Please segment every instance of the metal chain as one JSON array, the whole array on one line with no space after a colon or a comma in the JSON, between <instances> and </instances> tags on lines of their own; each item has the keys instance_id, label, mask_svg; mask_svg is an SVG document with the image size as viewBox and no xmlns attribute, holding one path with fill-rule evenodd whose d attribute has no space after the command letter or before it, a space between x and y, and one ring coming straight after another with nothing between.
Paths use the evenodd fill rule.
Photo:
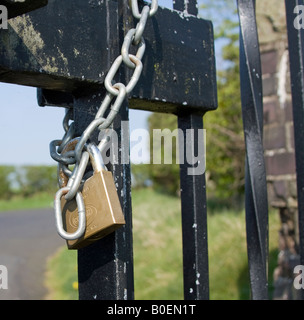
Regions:
<instances>
[{"instance_id":1,"label":"metal chain","mask_svg":"<svg viewBox=\"0 0 304 320\"><path fill-rule=\"evenodd\" d=\"M62 140L55 140L50 143L50 153L52 158L58 162L58 182L60 189L56 194L54 206L56 217L60 216L60 200L63 195L67 201L77 197L77 203L81 203L81 195L79 188L84 179L84 175L89 161L89 154L86 150L86 146L89 139L93 132L97 129L101 131L109 128L117 115L124 100L137 84L142 72L143 66L141 60L145 52L145 43L143 35L148 18L153 16L157 12L158 6L158 0L151 0L151 7L145 5L140 13L137 0L131 0L131 6L133 17L139 20L135 28L130 29L125 36L121 50L121 54L114 61L108 72L104 82L107 92L101 105L96 114L95 118L88 126L79 138L74 139L75 129L73 121L69 126L69 121L72 120L72 109L66 112L63 122L65 133ZM129 69L134 70L128 84L118 83L113 84L113 80L123 62ZM97 146L100 152L104 150L111 136L106 134ZM59 225L58 218L56 219L58 233L66 240L68 236L63 230L61 225ZM135 55L129 53L131 45L139 46ZM83 228L79 228L79 232L73 235L74 238L81 237L84 233ZM79 211L79 219L83 219L85 212L82 205ZM75 164L73 171L70 171L68 166L68 165ZM110 107L110 111L106 118L104 116L106 112Z\"/></svg>"}]
</instances>

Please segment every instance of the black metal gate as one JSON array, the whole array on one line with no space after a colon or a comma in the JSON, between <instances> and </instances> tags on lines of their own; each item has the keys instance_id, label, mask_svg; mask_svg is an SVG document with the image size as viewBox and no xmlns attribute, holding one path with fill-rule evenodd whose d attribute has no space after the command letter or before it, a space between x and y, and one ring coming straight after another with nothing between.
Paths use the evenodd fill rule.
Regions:
<instances>
[{"instance_id":1,"label":"black metal gate","mask_svg":"<svg viewBox=\"0 0 304 320\"><path fill-rule=\"evenodd\" d=\"M237 0L240 23L240 61L241 91L244 131L246 147L246 222L248 257L252 299L268 299L268 276L267 272L268 254L268 226L267 193L265 168L263 150L263 108L262 77L257 75L261 75L261 66L255 10L255 1L249 1ZM303 187L303 150L301 143L303 136L303 76L303 30L294 26L295 15L294 11L296 6L303 5L303 1L293 1L285 0L288 32L292 95L293 105L295 144L298 198L300 263L303 264Z\"/></svg>"},{"instance_id":2,"label":"black metal gate","mask_svg":"<svg viewBox=\"0 0 304 320\"><path fill-rule=\"evenodd\" d=\"M118 153L114 155L119 161L111 166L126 221L126 226L78 252L79 299L102 299L125 300L134 299L131 192L131 178L130 165L121 159L129 158L128 150L123 147L122 141L129 139L129 133L121 125L121 121L128 120L128 108L135 108L176 114L179 128L185 133L189 128L196 132L203 127L203 116L207 111L216 109L217 105L213 31L211 22L198 18L198 5L196 0L174 0L174 12L161 7L158 13L147 25L147 51L144 59L148 68L144 71L143 78L136 88L129 100L125 102L113 126L119 137ZM65 107L73 107L76 135L80 135L92 120L105 92L103 86L104 76L112 60L119 52L125 28L130 22L127 0L96 1L70 0L57 0L36 1L26 7L29 1L25 1L19 9L17 3L11 18L40 6L44 7L24 15L22 19L13 22L8 30L0 30L0 81L39 87L38 100L40 105L53 105ZM267 265L268 257L268 207L263 145L263 100L261 75L261 65L255 11L255 0L237 0L240 22L240 60L241 92L246 152L246 221L248 254L252 299L268 299ZM184 298L188 300L209 299L209 284L206 194L205 175L189 175L188 170L192 165L183 162L180 166L183 246ZM304 265L304 152L304 110L303 29L294 27L294 8L298 5L303 5L303 0L285 0L288 32L294 118L298 197L301 265ZM184 141L181 150L199 145L198 135L194 134L191 141ZM188 77L199 79L185 93L183 80ZM131 76L123 69L118 77L121 82ZM29 27L33 28L32 39L22 31ZM11 5L8 1L0 1L0 4ZM34 36L38 36L39 43L33 42ZM71 47L80 54L72 55ZM165 102L159 101L158 97L162 97ZM107 51L105 55L105 40Z\"/></svg>"}]
</instances>

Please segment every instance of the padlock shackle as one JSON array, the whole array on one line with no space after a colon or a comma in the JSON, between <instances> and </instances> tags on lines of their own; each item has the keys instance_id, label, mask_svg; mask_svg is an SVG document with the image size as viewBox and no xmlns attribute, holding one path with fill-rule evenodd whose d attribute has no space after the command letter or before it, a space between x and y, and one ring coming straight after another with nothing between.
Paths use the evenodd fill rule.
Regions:
<instances>
[{"instance_id":1,"label":"padlock shackle","mask_svg":"<svg viewBox=\"0 0 304 320\"><path fill-rule=\"evenodd\" d=\"M54 205L56 225L58 234L64 239L69 240L74 240L78 239L84 235L86 227L86 223L85 208L84 201L81 192L77 192L76 196L76 200L78 211L78 229L73 233L68 233L68 232L64 230L63 225L61 205L61 197L69 192L70 188L69 187L65 187L58 190L55 196Z\"/></svg>"},{"instance_id":2,"label":"padlock shackle","mask_svg":"<svg viewBox=\"0 0 304 320\"><path fill-rule=\"evenodd\" d=\"M87 146L87 152L89 153L90 157L90 159L94 172L101 172L102 170L106 170L106 168L103 161L101 153L98 147L93 143L89 143Z\"/></svg>"}]
</instances>

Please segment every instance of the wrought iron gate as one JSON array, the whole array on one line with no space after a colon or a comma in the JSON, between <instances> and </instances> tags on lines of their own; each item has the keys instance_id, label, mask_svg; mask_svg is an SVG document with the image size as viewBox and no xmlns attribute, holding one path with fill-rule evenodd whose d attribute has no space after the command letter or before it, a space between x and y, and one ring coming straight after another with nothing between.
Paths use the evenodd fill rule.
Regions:
<instances>
[{"instance_id":1,"label":"wrought iron gate","mask_svg":"<svg viewBox=\"0 0 304 320\"><path fill-rule=\"evenodd\" d=\"M121 121L128 120L128 108L134 108L176 114L179 128L185 133L189 129L196 131L203 128L203 116L207 111L216 109L217 105L213 30L211 22L198 18L198 5L196 0L174 0L174 11L161 7L158 13L147 25L147 51L144 58L147 66L142 79L129 99L121 108L119 119L115 119L113 126L119 137L119 147L112 150L119 150L114 156L119 160L112 165L112 169L126 221L125 227L85 248L78 250L79 299L134 299L131 192L131 175L129 163L120 160L129 158L128 150L123 147L122 141L129 138L128 130L121 126ZM54 105L73 109L76 135L80 135L92 120L104 94L103 80L112 60L118 55L126 26L133 23L128 16L128 0L89 1L77 0L50 0L32 1L30 7L27 0L19 7L17 3L12 17L42 7L10 21L9 30L0 30L0 81L38 87L38 100L40 105ZM263 146L263 100L261 75L261 67L255 11L255 0L237 0L240 22L240 59L241 93L246 150L246 215L248 255L252 299L268 299L267 265L268 257L268 208ZM209 299L209 282L206 193L205 175L188 175L188 170L192 165L185 163L180 165L183 247L184 298L188 300ZM304 110L303 29L294 28L294 7L303 4L303 0L285 0L288 31L294 117L299 216L299 224L301 264L304 265L304 150L301 145L304 140ZM200 142L195 134L191 141L180 150L192 149ZM127 70L123 70L117 75L120 81L131 78ZM185 94L185 78L197 78ZM3 0L0 4L12 5Z\"/></svg>"}]
</instances>

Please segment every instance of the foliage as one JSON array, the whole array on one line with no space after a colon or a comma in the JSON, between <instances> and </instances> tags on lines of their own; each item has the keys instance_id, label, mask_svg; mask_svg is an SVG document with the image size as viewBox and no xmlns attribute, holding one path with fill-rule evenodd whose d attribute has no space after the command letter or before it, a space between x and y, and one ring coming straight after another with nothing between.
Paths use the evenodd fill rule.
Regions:
<instances>
[{"instance_id":1,"label":"foliage","mask_svg":"<svg viewBox=\"0 0 304 320\"><path fill-rule=\"evenodd\" d=\"M49 192L54 191L56 187L57 171L56 167L50 166L24 166L19 171L17 177L19 184L20 182L21 192L24 196L29 196L39 192Z\"/></svg>"},{"instance_id":2,"label":"foliage","mask_svg":"<svg viewBox=\"0 0 304 320\"><path fill-rule=\"evenodd\" d=\"M221 29L223 25L223 21L237 21L236 12L236 0L201 0L200 11L199 13L202 18L211 20L216 30ZM215 32L216 38L217 36L217 32Z\"/></svg>"},{"instance_id":3,"label":"foliage","mask_svg":"<svg viewBox=\"0 0 304 320\"><path fill-rule=\"evenodd\" d=\"M44 298L47 300L78 300L77 263L77 250L67 250L66 244L63 247L59 248L52 258L47 261L47 271L45 277L45 283L46 287L50 289L47 296Z\"/></svg>"},{"instance_id":4,"label":"foliage","mask_svg":"<svg viewBox=\"0 0 304 320\"><path fill-rule=\"evenodd\" d=\"M171 194L177 194L179 189L179 166L177 158L177 150L176 145L177 139L174 130L177 129L177 119L175 115L157 113L153 113L148 119L150 138L150 157L151 163L149 172L154 189ZM163 136L161 144L156 143L161 134ZM164 141L172 142L172 149L170 143L164 147ZM169 160L167 164L166 159ZM170 159L172 159L171 164Z\"/></svg>"},{"instance_id":5,"label":"foliage","mask_svg":"<svg viewBox=\"0 0 304 320\"><path fill-rule=\"evenodd\" d=\"M29 197L39 193L48 193L55 192L57 185L57 168L54 166L23 166L19 167L9 166L0 166L0 199L7 199L15 195L17 195L25 197Z\"/></svg>"},{"instance_id":6,"label":"foliage","mask_svg":"<svg viewBox=\"0 0 304 320\"><path fill-rule=\"evenodd\" d=\"M14 171L14 167L12 166L0 166L0 199L9 199L12 195L12 191L10 187L11 182L10 181L10 176L13 172Z\"/></svg>"},{"instance_id":7,"label":"foliage","mask_svg":"<svg viewBox=\"0 0 304 320\"><path fill-rule=\"evenodd\" d=\"M132 187L133 189L137 189L147 187L151 184L150 164L131 164L132 168L131 170L132 174Z\"/></svg>"},{"instance_id":8,"label":"foliage","mask_svg":"<svg viewBox=\"0 0 304 320\"><path fill-rule=\"evenodd\" d=\"M151 189L134 190L132 194L134 262L135 299L140 300L178 300L183 298L182 238L181 231L180 202L178 198L159 193ZM208 221L208 236L210 295L210 300L246 300L250 298L249 287L245 226L245 215L244 211L216 209L217 210L209 210ZM49 260L46 275L46 283L50 293L47 299L78 299L75 282L77 279L77 254L73 251L68 251L65 245L58 253ZM279 221L279 217L273 210L269 216L270 224L269 233L270 237L269 246L270 257L269 264L269 289L273 291L272 276L277 259L277 248Z\"/></svg>"},{"instance_id":9,"label":"foliage","mask_svg":"<svg viewBox=\"0 0 304 320\"><path fill-rule=\"evenodd\" d=\"M206 165L208 181L207 185L209 196L214 196L218 198L234 202L243 196L244 188L244 167L245 151L241 110L239 68L238 25L235 5L233 1L215 0L217 1L204 1L204 7L201 11L201 15L207 19L211 18L214 23L215 29L216 46L221 44L221 53L222 69L218 69L217 76L218 100L218 110L212 112L208 112L204 117L204 126L206 130ZM179 188L179 169L177 164L169 165L164 164L158 165L152 164L150 172L153 183L156 188L175 193ZM151 140L153 136L152 131L156 128L169 128L172 132L176 127L176 117L165 114L154 113L149 118L149 127ZM173 159L175 159L176 149L174 146L173 151ZM152 156L152 146L151 148L151 158Z\"/></svg>"},{"instance_id":10,"label":"foliage","mask_svg":"<svg viewBox=\"0 0 304 320\"><path fill-rule=\"evenodd\" d=\"M38 193L33 195L29 197L25 197L21 195L12 195L8 202L8 199L0 199L0 212L8 211L13 210L18 210L46 208L52 208L53 206L54 197L54 193Z\"/></svg>"},{"instance_id":11,"label":"foliage","mask_svg":"<svg viewBox=\"0 0 304 320\"><path fill-rule=\"evenodd\" d=\"M214 112L208 112L204 118L204 122L207 133L207 157L206 161L209 174L210 184L209 192L216 197L227 199L231 201L236 200L242 196L244 191L244 168L245 150L241 109L239 68L239 49L238 45L239 41L238 24L234 19L230 18L223 21L217 30L216 35L217 39L225 39L225 44L222 48L222 59L227 62L226 68L217 72L218 102L218 110ZM218 0L216 3L222 2ZM232 6L232 13L234 11Z\"/></svg>"}]
</instances>

